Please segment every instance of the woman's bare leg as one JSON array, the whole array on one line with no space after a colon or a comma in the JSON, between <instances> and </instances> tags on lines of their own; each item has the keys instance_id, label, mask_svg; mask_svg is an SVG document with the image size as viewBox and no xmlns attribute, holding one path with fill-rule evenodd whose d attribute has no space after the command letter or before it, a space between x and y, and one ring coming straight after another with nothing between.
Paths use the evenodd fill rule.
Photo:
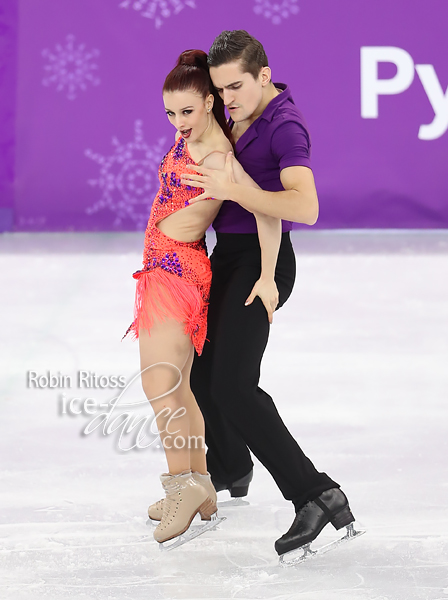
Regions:
<instances>
[{"instance_id":1,"label":"woman's bare leg","mask_svg":"<svg viewBox=\"0 0 448 600\"><path fill-rule=\"evenodd\" d=\"M205 459L203 419L190 388L190 373L193 357L194 349L189 336L184 333L184 324L171 319L163 321L155 321L150 334L144 329L139 330L139 338L143 389L156 414L158 427L167 458L169 472L174 475L190 469L204 471ZM192 453L190 453L189 442L190 436L202 436L196 450L194 438ZM180 385L174 390L180 379L179 370L183 376ZM174 391L161 398L157 398L170 390Z\"/></svg>"},{"instance_id":2,"label":"woman's bare leg","mask_svg":"<svg viewBox=\"0 0 448 600\"><path fill-rule=\"evenodd\" d=\"M190 387L190 374L194 356L194 348L192 347L190 355L182 372L182 382L180 387L180 391L183 404L186 408L189 416L190 432L189 444L190 448L190 460L191 470L203 474L207 474L205 447L205 428L204 419Z\"/></svg>"}]
</instances>

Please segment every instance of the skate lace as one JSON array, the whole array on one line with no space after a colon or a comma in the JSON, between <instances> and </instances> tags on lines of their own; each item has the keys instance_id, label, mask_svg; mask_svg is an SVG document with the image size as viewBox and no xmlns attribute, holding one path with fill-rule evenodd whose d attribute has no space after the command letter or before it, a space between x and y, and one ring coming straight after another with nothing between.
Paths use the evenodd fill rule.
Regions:
<instances>
[{"instance_id":1,"label":"skate lace","mask_svg":"<svg viewBox=\"0 0 448 600\"><path fill-rule=\"evenodd\" d=\"M171 496L167 496L163 504L163 521L165 521L173 510L174 510L175 506L176 499Z\"/></svg>"},{"instance_id":2,"label":"skate lace","mask_svg":"<svg viewBox=\"0 0 448 600\"><path fill-rule=\"evenodd\" d=\"M177 503L181 495L181 490L185 488L186 484L177 480L171 480L173 481L168 481L163 484L166 493L166 497L163 502L163 521L169 516L171 512L175 510Z\"/></svg>"}]
</instances>

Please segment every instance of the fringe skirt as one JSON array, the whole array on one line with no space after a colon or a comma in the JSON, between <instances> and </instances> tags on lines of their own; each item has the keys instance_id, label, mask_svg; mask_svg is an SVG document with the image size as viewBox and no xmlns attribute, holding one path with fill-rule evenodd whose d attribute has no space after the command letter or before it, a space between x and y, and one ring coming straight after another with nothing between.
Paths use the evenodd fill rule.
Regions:
<instances>
[{"instance_id":1,"label":"fringe skirt","mask_svg":"<svg viewBox=\"0 0 448 600\"><path fill-rule=\"evenodd\" d=\"M205 252L200 252L188 248L189 252L183 253L181 248L176 247L177 254L183 267L181 276L175 271L168 269L161 259L156 262L157 266L148 270L137 271L133 276L137 280L134 310L134 321L128 329L124 337L129 333L137 340L141 328L150 332L155 319L161 321L171 318L185 324L185 334L189 336L198 354L201 355L206 338L207 326L207 313L212 273L209 260Z\"/></svg>"}]
</instances>

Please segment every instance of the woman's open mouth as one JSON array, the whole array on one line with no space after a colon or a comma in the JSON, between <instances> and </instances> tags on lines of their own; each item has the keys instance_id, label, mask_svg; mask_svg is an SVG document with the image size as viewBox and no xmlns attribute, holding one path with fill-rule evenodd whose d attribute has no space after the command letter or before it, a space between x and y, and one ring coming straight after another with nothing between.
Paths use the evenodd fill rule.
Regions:
<instances>
[{"instance_id":1,"label":"woman's open mouth","mask_svg":"<svg viewBox=\"0 0 448 600\"><path fill-rule=\"evenodd\" d=\"M191 127L190 129L186 130L184 130L180 132L183 137L184 138L188 138L190 136L192 129Z\"/></svg>"}]
</instances>

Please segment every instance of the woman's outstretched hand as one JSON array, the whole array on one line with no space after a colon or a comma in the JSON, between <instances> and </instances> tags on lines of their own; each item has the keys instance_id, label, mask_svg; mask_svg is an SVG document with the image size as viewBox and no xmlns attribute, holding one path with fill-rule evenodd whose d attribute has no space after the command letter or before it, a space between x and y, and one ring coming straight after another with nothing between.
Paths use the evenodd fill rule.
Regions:
<instances>
[{"instance_id":1,"label":"woman's outstretched hand","mask_svg":"<svg viewBox=\"0 0 448 600\"><path fill-rule=\"evenodd\" d=\"M266 279L260 278L255 284L250 294L245 303L246 306L252 303L256 296L259 296L263 303L267 311L268 315L269 323L273 323L273 314L278 304L279 296L276 284L273 279Z\"/></svg>"},{"instance_id":2,"label":"woman's outstretched hand","mask_svg":"<svg viewBox=\"0 0 448 600\"><path fill-rule=\"evenodd\" d=\"M185 174L181 175L181 183L196 188L203 188L204 192L196 197L190 199L189 202L190 205L199 201L207 199L222 200L230 199L230 186L235 182L233 168L233 153L229 152L226 156L225 164L223 169L212 169L191 164L186 167L198 173Z\"/></svg>"}]
</instances>

